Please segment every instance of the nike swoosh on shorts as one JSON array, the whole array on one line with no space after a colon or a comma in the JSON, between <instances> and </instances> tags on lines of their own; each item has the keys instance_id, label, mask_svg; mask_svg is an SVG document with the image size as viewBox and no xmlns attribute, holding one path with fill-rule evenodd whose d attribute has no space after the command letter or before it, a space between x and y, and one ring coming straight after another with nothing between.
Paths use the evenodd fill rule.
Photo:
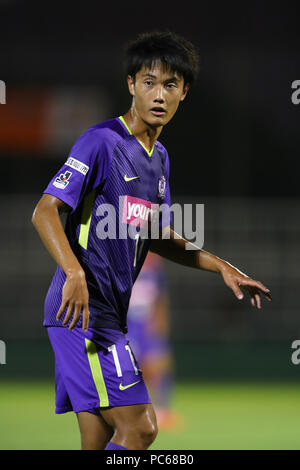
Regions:
<instances>
[{"instance_id":1,"label":"nike swoosh on shorts","mask_svg":"<svg viewBox=\"0 0 300 470\"><path fill-rule=\"evenodd\" d=\"M120 383L119 388L121 391L125 390L135 385L140 382L140 380L138 381L133 383L125 386L122 385L122 383Z\"/></svg>"}]
</instances>

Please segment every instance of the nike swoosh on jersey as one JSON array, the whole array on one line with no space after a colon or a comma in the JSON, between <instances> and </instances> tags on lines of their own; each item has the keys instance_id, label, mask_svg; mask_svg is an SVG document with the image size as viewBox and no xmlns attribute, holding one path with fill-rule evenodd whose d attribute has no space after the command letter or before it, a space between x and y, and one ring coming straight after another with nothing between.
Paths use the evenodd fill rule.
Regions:
<instances>
[{"instance_id":1,"label":"nike swoosh on jersey","mask_svg":"<svg viewBox=\"0 0 300 470\"><path fill-rule=\"evenodd\" d=\"M120 383L119 388L121 391L125 390L135 385L140 382L140 380L138 381L133 383L125 386L122 385L122 383Z\"/></svg>"},{"instance_id":2,"label":"nike swoosh on jersey","mask_svg":"<svg viewBox=\"0 0 300 470\"><path fill-rule=\"evenodd\" d=\"M125 181L127 182L133 180L137 178L139 178L139 176L129 177L128 178L126 173L124 176Z\"/></svg>"}]
</instances>

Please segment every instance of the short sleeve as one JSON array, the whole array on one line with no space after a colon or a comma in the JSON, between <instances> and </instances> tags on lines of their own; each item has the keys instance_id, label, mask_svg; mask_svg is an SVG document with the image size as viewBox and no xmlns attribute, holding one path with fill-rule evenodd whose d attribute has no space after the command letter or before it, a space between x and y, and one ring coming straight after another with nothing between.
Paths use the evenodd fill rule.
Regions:
<instances>
[{"instance_id":1,"label":"short sleeve","mask_svg":"<svg viewBox=\"0 0 300 470\"><path fill-rule=\"evenodd\" d=\"M60 199L70 206L74 211L85 195L96 187L104 183L109 169L110 159L105 144L104 140L95 130L88 130L78 139L71 149L66 161L50 182L44 192L52 195Z\"/></svg>"}]
</instances>

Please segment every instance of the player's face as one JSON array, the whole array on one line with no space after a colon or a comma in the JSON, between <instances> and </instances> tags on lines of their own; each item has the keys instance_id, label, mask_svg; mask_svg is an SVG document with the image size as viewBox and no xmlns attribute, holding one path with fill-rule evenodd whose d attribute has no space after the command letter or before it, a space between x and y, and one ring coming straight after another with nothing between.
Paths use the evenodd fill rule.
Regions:
<instances>
[{"instance_id":1,"label":"player's face","mask_svg":"<svg viewBox=\"0 0 300 470\"><path fill-rule=\"evenodd\" d=\"M180 102L184 100L188 90L188 85L184 86L184 80L179 74L165 70L161 65L157 65L150 69L144 67L136 74L135 83L129 75L128 80L129 90L134 99L133 104L135 110L141 119L146 123L151 126L157 127L166 125L172 118L176 112Z\"/></svg>"}]
</instances>

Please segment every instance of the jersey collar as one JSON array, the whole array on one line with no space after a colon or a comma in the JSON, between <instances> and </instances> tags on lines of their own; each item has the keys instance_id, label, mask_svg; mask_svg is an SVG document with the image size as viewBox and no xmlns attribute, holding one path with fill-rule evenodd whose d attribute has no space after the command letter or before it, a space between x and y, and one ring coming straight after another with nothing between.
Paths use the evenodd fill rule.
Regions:
<instances>
[{"instance_id":1,"label":"jersey collar","mask_svg":"<svg viewBox=\"0 0 300 470\"><path fill-rule=\"evenodd\" d=\"M138 142L144 149L147 153L150 158L153 154L154 148L155 143L150 151L149 151L140 140L136 138L136 135L135 137ZM120 120L126 128L130 135L134 135L124 119L123 116L119 116L118 119L120 119Z\"/></svg>"}]
</instances>

